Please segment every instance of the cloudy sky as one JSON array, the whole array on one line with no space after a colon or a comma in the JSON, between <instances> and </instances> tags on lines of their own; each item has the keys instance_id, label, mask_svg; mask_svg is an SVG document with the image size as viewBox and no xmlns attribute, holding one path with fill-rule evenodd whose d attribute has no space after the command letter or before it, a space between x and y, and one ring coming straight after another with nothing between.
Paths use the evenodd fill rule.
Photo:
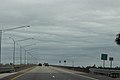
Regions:
<instances>
[{"instance_id":1,"label":"cloudy sky","mask_svg":"<svg viewBox=\"0 0 120 80\"><path fill-rule=\"evenodd\" d=\"M13 41L8 37L13 37L16 41L19 40L32 37L36 39L34 40L30 40L22 42L16 43L24 46L30 44L36 43L36 45L26 47L26 49L35 48L35 49L28 51L32 54L40 61L44 62L48 62L52 64L58 64L59 59L61 61L67 60L67 64L65 65L72 65L72 61L74 60L76 66L84 66L96 64L98 66L102 66L102 62L100 59L100 55L103 53L109 54L107 55L114 57L114 66L120 66L120 48L114 41L116 34L120 32L120 1L118 0L0 0L0 29L2 30L10 28L17 27L25 25L31 25L31 27L29 28L23 28L7 32L3 32L2 37L2 62L4 63L8 63L12 62L13 45ZM16 63L19 63L19 45L16 45ZM106 61L106 66L109 66L109 61ZM30 55L28 55L29 59L29 61L31 60ZM64 63L62 61L61 65ZM24 59L24 55L23 53L23 57Z\"/></svg>"}]
</instances>

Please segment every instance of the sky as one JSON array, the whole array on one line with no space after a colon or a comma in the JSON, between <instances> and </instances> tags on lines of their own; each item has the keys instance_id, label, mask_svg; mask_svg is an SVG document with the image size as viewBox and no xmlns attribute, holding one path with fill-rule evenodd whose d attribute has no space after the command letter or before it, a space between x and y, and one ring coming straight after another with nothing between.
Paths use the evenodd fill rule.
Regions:
<instances>
[{"instance_id":1,"label":"sky","mask_svg":"<svg viewBox=\"0 0 120 80\"><path fill-rule=\"evenodd\" d=\"M120 62L119 64L120 58L120 47L115 43L115 39L116 35L120 32L120 1L118 0L0 0L0 30L2 30L21 26L25 25L29 25L32 27L28 28L23 28L10 31L6 32L8 31L2 33L2 63L8 63L12 62L13 52L13 41L8 37L11 37L15 39L15 41L20 40L27 38L34 38L34 40L29 40L22 42L20 42L16 43L16 63L19 63L19 45L24 46L30 44L37 44L35 45L24 48L29 51L30 53L36 57L39 62L47 62L51 64L60 64L57 62L61 61L63 62L59 65L72 65L74 60L74 65L77 66L85 66L92 65L96 64L96 66L102 66L102 62L100 57L101 53L108 54L108 58L110 57L114 57L113 66L120 66ZM28 54L28 62L31 62L33 58ZM23 49L22 56L23 62L24 64L24 51ZM106 66L109 66L109 60L106 61ZM64 64L64 60L68 61L66 62L68 63ZM33 50L28 50L31 49Z\"/></svg>"}]
</instances>

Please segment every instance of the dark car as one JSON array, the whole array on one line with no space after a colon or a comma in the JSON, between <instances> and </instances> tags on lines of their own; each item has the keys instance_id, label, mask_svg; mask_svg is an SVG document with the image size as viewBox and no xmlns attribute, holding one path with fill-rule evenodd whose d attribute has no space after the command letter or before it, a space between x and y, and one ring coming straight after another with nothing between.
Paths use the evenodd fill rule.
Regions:
<instances>
[{"instance_id":1,"label":"dark car","mask_svg":"<svg viewBox=\"0 0 120 80\"><path fill-rule=\"evenodd\" d=\"M39 62L38 66L42 66L41 62L40 64Z\"/></svg>"},{"instance_id":2,"label":"dark car","mask_svg":"<svg viewBox=\"0 0 120 80\"><path fill-rule=\"evenodd\" d=\"M44 66L49 66L49 64L48 63L44 63Z\"/></svg>"}]
</instances>

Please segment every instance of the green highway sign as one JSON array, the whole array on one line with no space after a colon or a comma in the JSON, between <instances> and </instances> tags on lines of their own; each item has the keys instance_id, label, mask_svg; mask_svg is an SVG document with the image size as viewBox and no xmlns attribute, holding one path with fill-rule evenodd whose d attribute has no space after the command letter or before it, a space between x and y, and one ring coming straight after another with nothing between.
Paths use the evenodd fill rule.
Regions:
<instances>
[{"instance_id":1,"label":"green highway sign","mask_svg":"<svg viewBox=\"0 0 120 80\"><path fill-rule=\"evenodd\" d=\"M109 61L113 61L114 58L113 57L109 57Z\"/></svg>"},{"instance_id":2,"label":"green highway sign","mask_svg":"<svg viewBox=\"0 0 120 80\"><path fill-rule=\"evenodd\" d=\"M107 58L108 54L101 54L101 60L107 60Z\"/></svg>"}]
</instances>

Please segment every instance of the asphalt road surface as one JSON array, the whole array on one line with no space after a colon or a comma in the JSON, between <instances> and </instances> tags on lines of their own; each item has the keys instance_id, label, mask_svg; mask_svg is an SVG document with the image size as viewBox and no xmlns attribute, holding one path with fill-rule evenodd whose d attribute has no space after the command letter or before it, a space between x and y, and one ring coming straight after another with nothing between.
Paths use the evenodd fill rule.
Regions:
<instances>
[{"instance_id":1,"label":"asphalt road surface","mask_svg":"<svg viewBox=\"0 0 120 80\"><path fill-rule=\"evenodd\" d=\"M111 80L109 79L105 79L103 76L102 78L104 79L99 79L96 77L90 76L85 73L80 72L76 73L76 71L69 70L60 68L52 67L48 66L50 67L41 67L39 66L31 70L27 71L24 72L24 73L17 75L13 77L9 77L9 79L8 80ZM5 79L3 80L7 80L7 79L7 78Z\"/></svg>"},{"instance_id":2,"label":"asphalt road surface","mask_svg":"<svg viewBox=\"0 0 120 80\"><path fill-rule=\"evenodd\" d=\"M16 74L6 77L2 79L0 79L1 80L120 80L120 79L116 79L104 76L96 75L94 75L86 73L75 71L66 69L53 67L49 66L50 67L46 67L42 66L44 67L37 66L37 67L26 70L21 71Z\"/></svg>"}]
</instances>

